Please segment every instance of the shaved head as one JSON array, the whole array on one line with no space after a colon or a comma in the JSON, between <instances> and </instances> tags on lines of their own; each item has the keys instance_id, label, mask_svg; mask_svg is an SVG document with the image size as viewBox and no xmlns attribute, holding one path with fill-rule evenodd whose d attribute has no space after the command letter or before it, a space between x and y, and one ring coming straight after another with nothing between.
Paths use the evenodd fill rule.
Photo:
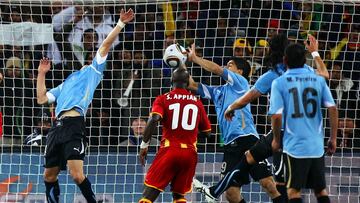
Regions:
<instances>
[{"instance_id":1,"label":"shaved head","mask_svg":"<svg viewBox=\"0 0 360 203\"><path fill-rule=\"evenodd\" d=\"M188 86L189 82L189 76L190 78L189 72L185 69L181 67L179 67L174 70L172 74L172 83L174 87L179 88L186 88Z\"/></svg>"}]
</instances>

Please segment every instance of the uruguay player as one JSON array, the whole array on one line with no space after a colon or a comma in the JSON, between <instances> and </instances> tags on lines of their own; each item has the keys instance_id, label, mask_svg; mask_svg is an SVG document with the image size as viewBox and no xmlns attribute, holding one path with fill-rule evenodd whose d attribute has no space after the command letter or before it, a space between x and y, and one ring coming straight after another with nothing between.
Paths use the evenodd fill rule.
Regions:
<instances>
[{"instance_id":1,"label":"uruguay player","mask_svg":"<svg viewBox=\"0 0 360 203\"><path fill-rule=\"evenodd\" d=\"M240 160L242 154L243 154L258 141L259 137L254 124L252 115L250 111L250 105L235 113L236 118L231 121L227 121L224 116L225 109L236 99L242 96L249 88L248 82L251 71L251 67L245 59L233 57L228 63L226 68L222 68L215 63L199 57L195 53L194 43L188 53L188 60L197 64L206 70L222 77L227 83L226 85L214 87L199 83L197 83L191 79L189 89L197 92L201 97L213 100L215 106L222 137L224 141L224 154L221 174L224 175L234 167ZM276 189L275 183L267 163L263 162L254 166L249 172L254 180L259 181L262 186L267 192L271 198L276 200L280 197L280 193ZM246 202L241 198L240 191L240 185L233 182L226 192L226 197L229 202ZM248 173L241 175L242 183L246 184L250 182ZM222 188L216 188L216 190Z\"/></svg>"},{"instance_id":2,"label":"uruguay player","mask_svg":"<svg viewBox=\"0 0 360 203\"><path fill-rule=\"evenodd\" d=\"M333 154L336 149L336 140L338 120L336 105L324 78L315 74L304 65L306 60L305 55L306 52L303 46L298 44L293 44L286 47L284 60L288 67L288 71L280 77L273 81L271 91L269 115L272 115L272 126L274 137L272 143L272 147L275 152L280 148L281 137L280 133L282 126L282 119L284 123L283 151L286 155L287 167L287 192L290 203L301 203L301 188L309 188L313 189L319 203L329 203L330 201L326 188L325 172L324 149L324 137L323 118L321 110L321 105L327 107L329 112L331 132L327 150L328 154Z\"/></svg>"},{"instance_id":3,"label":"uruguay player","mask_svg":"<svg viewBox=\"0 0 360 203\"><path fill-rule=\"evenodd\" d=\"M239 180L241 173L248 173L253 164L257 163L273 155L273 162L275 169L275 179L277 183L277 189L283 197L283 201L286 201L287 194L285 184L283 165L283 157L281 152L273 153L271 147L273 136L272 132L269 132L269 134L260 138L258 142L240 158L240 162L221 180L215 185L209 188L198 181L194 179L195 187L202 188L203 193L210 198L217 197L221 195L229 186L231 182L239 182ZM265 58L269 58L271 69L260 77L249 91L230 105L225 112L225 118L231 121L236 109L241 109L247 105L252 101L258 98L263 94L265 95L270 93L272 82L286 72L286 66L283 62L284 51L288 45L288 40L285 34L279 34L272 37L270 43L270 54ZM329 74L321 58L317 53L318 49L318 42L313 36L309 35L309 42L304 42L309 52L313 55L317 68L316 73L328 79ZM223 188L215 192L214 188L218 188L219 187ZM312 67L306 66L309 70L313 71Z\"/></svg>"},{"instance_id":4,"label":"uruguay player","mask_svg":"<svg viewBox=\"0 0 360 203\"><path fill-rule=\"evenodd\" d=\"M88 107L91 102L95 90L102 79L108 53L113 43L126 23L130 22L135 17L131 8L126 13L122 8L119 21L114 29L108 35L98 50L94 59L91 65L85 66L79 71L72 73L63 83L47 92L45 84L45 75L50 69L50 62L45 58L41 60L38 70L37 83L37 100L38 104L57 103L57 106L55 110L56 118L55 124L48 133L45 154L45 163L44 180L46 188L46 193L47 201L51 203L55 203L59 202L60 188L59 189L58 176L60 170L66 170L66 164L69 168L70 174L80 189L87 202L92 203L97 202L89 181L84 175L83 170L83 162L85 155L86 142L85 117Z\"/></svg>"}]
</instances>

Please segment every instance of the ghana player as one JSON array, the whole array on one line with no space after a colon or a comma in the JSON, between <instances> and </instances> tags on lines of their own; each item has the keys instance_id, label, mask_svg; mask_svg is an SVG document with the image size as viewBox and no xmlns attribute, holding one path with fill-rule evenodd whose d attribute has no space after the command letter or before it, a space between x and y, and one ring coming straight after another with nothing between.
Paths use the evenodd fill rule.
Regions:
<instances>
[{"instance_id":1,"label":"ghana player","mask_svg":"<svg viewBox=\"0 0 360 203\"><path fill-rule=\"evenodd\" d=\"M138 203L151 203L155 201L158 196L170 182L171 189L173 196L174 203L186 202L185 194L191 191L192 187L192 180L195 173L197 162L197 150L196 146L197 140L197 136L199 131L210 134L211 130L211 126L201 100L186 89L189 83L189 74L187 70L183 68L176 68L172 75L172 80L173 90L157 97L154 102L150 116L147 123L140 148L140 158L142 165L145 165L145 161L152 134L155 130L158 122L162 122L163 126L162 130L163 134L161 142L160 148L152 164L148 170L145 178L143 196Z\"/></svg>"}]
</instances>

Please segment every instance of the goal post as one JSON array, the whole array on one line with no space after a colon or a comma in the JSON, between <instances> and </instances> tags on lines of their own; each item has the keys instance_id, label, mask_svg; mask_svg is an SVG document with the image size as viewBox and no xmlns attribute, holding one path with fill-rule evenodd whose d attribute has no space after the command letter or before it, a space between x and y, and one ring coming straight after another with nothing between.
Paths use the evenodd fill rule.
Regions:
<instances>
[{"instance_id":1,"label":"goal post","mask_svg":"<svg viewBox=\"0 0 360 203\"><path fill-rule=\"evenodd\" d=\"M85 173L91 182L98 199L104 202L137 202L142 195L144 176L154 157L161 139L161 125L153 137L146 166L142 167L138 158L142 132L155 97L171 89L171 69L162 62L163 51L169 44L178 43L186 48L195 43L197 54L224 67L235 51L248 60L252 67L250 86L269 69L265 55L270 46L269 40L272 35L280 32L286 34L291 42L302 43L310 32L319 40L319 53L324 60L330 73L329 85L339 110L338 150L334 156L326 156L326 178L330 199L334 202L348 203L359 202L360 178L360 117L359 87L360 79L360 3L354 0L302 1L293 0L277 1L215 1L193 0L186 1L102 0L93 1L27 0L0 0L0 118L0 137L0 202L45 202L45 187L43 183L45 135L55 119L54 106L39 106L36 101L36 78L39 61L44 55L52 60L52 68L46 76L47 88L56 87L71 73L90 63L97 49L117 22L121 8L134 8L135 20L124 27L109 54L102 82L98 86L85 117L89 142L84 165ZM201 181L210 185L215 183L220 179L223 145L216 115L216 109L210 100L202 100L212 124L212 135L209 139L198 135L198 163L195 176ZM263 96L253 102L251 109L258 133L264 136L270 129L270 123L267 117L268 96ZM62 202L85 202L80 191L67 173L62 172L59 178ZM187 63L188 69L195 81L214 86L226 84L219 77L206 71L195 64ZM242 187L242 194L247 202L271 202L269 198L256 181ZM205 198L195 191L186 195L189 202L205 202ZM172 202L171 194L168 187L159 197L157 202ZM313 192L305 190L304 202L314 202ZM324 118L325 140L329 137L329 121ZM307 64L314 66L310 53L307 57ZM224 195L220 201L226 202Z\"/></svg>"}]
</instances>

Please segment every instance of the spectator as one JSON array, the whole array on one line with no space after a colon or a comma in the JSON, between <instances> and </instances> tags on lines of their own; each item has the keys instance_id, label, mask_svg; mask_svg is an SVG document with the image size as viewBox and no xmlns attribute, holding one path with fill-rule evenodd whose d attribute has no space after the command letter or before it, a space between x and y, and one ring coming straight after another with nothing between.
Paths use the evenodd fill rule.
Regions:
<instances>
[{"instance_id":1,"label":"spectator","mask_svg":"<svg viewBox=\"0 0 360 203\"><path fill-rule=\"evenodd\" d=\"M22 71L21 60L17 57L10 57L6 62L6 67L4 77L3 88L1 88L3 97L4 104L3 119L3 132L4 134L2 142L4 144L21 144L21 136L24 132L21 123L23 115L23 108L24 87L24 83Z\"/></svg>"},{"instance_id":2,"label":"spectator","mask_svg":"<svg viewBox=\"0 0 360 203\"><path fill-rule=\"evenodd\" d=\"M137 118L133 120L131 124L131 130L128 139L121 142L120 145L123 146L139 146L142 140L142 139L146 124L146 122L144 119L140 118ZM159 140L153 137L151 139L150 145L159 146L160 144Z\"/></svg>"},{"instance_id":3,"label":"spectator","mask_svg":"<svg viewBox=\"0 0 360 203\"><path fill-rule=\"evenodd\" d=\"M267 54L269 51L269 45L267 41L263 39L261 39L257 41L255 46L254 47L254 48L251 66L252 66L252 71L253 75L257 75L258 76L262 74L260 70L264 65L264 58Z\"/></svg>"},{"instance_id":4,"label":"spectator","mask_svg":"<svg viewBox=\"0 0 360 203\"><path fill-rule=\"evenodd\" d=\"M351 138L352 140L356 124L355 123L357 108L356 110L357 94L357 88L353 81L349 78L344 77L342 70L342 63L334 62L332 68L330 72L330 89L335 101L338 108L339 114L339 132L341 136L338 137L342 139L339 141L339 146L344 147L351 147L352 145Z\"/></svg>"},{"instance_id":5,"label":"spectator","mask_svg":"<svg viewBox=\"0 0 360 203\"><path fill-rule=\"evenodd\" d=\"M52 125L51 114L49 110L47 109L45 110L40 110L35 120L35 126L34 126L32 134L28 135L25 139L23 143L25 145L30 145L34 146L45 145L46 143L46 136L48 132Z\"/></svg>"},{"instance_id":6,"label":"spectator","mask_svg":"<svg viewBox=\"0 0 360 203\"><path fill-rule=\"evenodd\" d=\"M233 45L233 56L238 57L242 57L246 59L249 59L249 57L251 54L251 47L248 41L244 38L239 38L237 39L236 39Z\"/></svg>"}]
</instances>

